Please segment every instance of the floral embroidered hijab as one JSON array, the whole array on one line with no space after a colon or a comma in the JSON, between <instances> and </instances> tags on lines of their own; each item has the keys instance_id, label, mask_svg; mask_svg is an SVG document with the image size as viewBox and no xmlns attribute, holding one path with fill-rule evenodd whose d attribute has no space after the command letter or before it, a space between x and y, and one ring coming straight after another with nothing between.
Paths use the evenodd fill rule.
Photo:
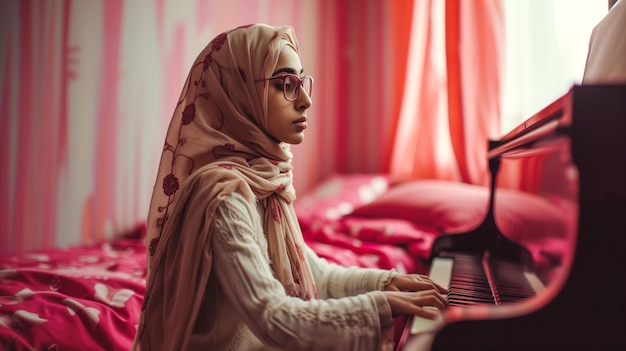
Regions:
<instances>
[{"instance_id":1,"label":"floral embroidered hijab","mask_svg":"<svg viewBox=\"0 0 626 351\"><path fill-rule=\"evenodd\" d=\"M211 223L217 206L233 191L238 191L255 207L257 202L265 207L262 229L267 238L270 263L275 276L284 287L287 294L307 299L316 297L316 289L309 266L303 251L304 243L292 205L295 195L292 180L291 153L287 144L278 143L268 134L268 81L263 79L271 76L276 67L282 45L291 45L298 53L298 44L292 28L259 24L235 28L219 35L207 45L193 64L176 107L167 133L148 215L147 252L147 288L135 343L148 350L150 334L167 332L166 349L184 349L194 325L211 269Z\"/></svg>"}]
</instances>

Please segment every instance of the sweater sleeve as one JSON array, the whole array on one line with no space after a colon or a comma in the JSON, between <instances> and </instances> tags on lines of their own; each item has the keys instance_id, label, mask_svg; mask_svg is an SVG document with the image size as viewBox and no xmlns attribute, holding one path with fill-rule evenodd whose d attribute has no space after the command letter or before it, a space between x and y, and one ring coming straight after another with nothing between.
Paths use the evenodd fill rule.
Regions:
<instances>
[{"instance_id":1,"label":"sweater sleeve","mask_svg":"<svg viewBox=\"0 0 626 351\"><path fill-rule=\"evenodd\" d=\"M393 347L391 310L383 293L378 291L337 299L313 299L307 301L287 295L279 281L275 279L259 242L259 234L260 218L256 210L245 201L241 195L234 193L218 207L214 217L212 245L214 271L225 294L231 298L233 304L250 330L263 342L271 347L282 349L313 350L373 350L389 349Z\"/></svg>"},{"instance_id":2,"label":"sweater sleeve","mask_svg":"<svg viewBox=\"0 0 626 351\"><path fill-rule=\"evenodd\" d=\"M307 247L307 255L317 286L320 298L337 298L356 295L372 291L383 290L387 283L388 284L395 273L394 271L359 267L346 267L329 262L324 259L319 257L313 250Z\"/></svg>"}]
</instances>

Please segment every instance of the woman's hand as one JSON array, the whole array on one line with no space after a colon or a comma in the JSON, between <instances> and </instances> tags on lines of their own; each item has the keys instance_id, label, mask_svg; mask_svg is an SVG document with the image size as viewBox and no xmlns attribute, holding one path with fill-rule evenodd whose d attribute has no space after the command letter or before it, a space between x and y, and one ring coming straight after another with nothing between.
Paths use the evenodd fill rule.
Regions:
<instances>
[{"instance_id":1,"label":"woman's hand","mask_svg":"<svg viewBox=\"0 0 626 351\"><path fill-rule=\"evenodd\" d=\"M440 293L447 294L448 290L432 281L428 276L417 274L398 274L391 279L390 283L385 286L383 290L390 291L412 291L435 290Z\"/></svg>"},{"instance_id":2,"label":"woman's hand","mask_svg":"<svg viewBox=\"0 0 626 351\"><path fill-rule=\"evenodd\" d=\"M434 319L440 314L439 311L443 310L448 305L446 298L436 291L431 289L414 292L402 291L383 291L391 308L392 314L393 316L404 315L415 315L430 319Z\"/></svg>"},{"instance_id":3,"label":"woman's hand","mask_svg":"<svg viewBox=\"0 0 626 351\"><path fill-rule=\"evenodd\" d=\"M427 318L432 319L436 318L439 314L438 310L444 309L448 304L447 299L441 294L447 294L448 290L432 281L428 276L416 274L398 274L391 279L390 283L384 287L384 293L391 308L393 316L402 315L416 315Z\"/></svg>"}]
</instances>

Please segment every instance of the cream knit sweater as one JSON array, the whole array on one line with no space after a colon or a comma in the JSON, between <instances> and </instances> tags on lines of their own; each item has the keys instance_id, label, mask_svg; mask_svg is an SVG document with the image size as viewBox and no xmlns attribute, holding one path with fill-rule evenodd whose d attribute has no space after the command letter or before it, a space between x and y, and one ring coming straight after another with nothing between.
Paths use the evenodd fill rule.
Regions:
<instances>
[{"instance_id":1,"label":"cream knit sweater","mask_svg":"<svg viewBox=\"0 0 626 351\"><path fill-rule=\"evenodd\" d=\"M189 347L193 350L345 350L393 350L393 333L391 312L388 302L380 291L391 278L392 271L337 266L319 258L311 249L307 248L307 255L318 289L319 299L307 301L286 295L282 286L273 276L268 255L267 244L264 234L253 228L261 228L262 207L252 208L239 193L233 193L217 210L214 221L213 250L213 268Z\"/></svg>"}]
</instances>

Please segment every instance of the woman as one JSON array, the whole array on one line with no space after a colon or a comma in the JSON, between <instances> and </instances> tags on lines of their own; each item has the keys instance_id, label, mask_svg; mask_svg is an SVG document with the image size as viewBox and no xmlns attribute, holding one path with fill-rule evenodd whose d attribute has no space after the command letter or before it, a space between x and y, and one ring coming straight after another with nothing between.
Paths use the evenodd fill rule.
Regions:
<instances>
[{"instance_id":1,"label":"woman","mask_svg":"<svg viewBox=\"0 0 626 351\"><path fill-rule=\"evenodd\" d=\"M311 106L312 78L304 75L298 54L298 43L291 27L278 28L260 24L240 27L221 34L211 41L193 64L168 130L148 218L148 268L147 289L134 347L143 350L265 350L278 349L371 350L388 349L393 346L392 315L415 314L433 318L438 314L421 306L444 307L443 289L435 285L426 277L371 269L345 268L330 264L317 257L304 243L292 205L295 199L289 145L301 143L307 124L307 109Z\"/></svg>"}]
</instances>

